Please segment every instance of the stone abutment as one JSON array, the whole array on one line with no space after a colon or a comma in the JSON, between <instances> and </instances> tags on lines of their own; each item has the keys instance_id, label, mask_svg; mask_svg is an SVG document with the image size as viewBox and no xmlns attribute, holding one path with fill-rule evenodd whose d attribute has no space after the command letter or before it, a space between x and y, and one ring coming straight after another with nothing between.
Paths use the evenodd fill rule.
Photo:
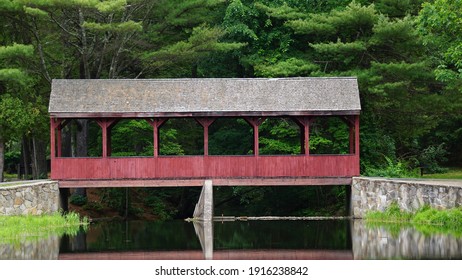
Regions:
<instances>
[{"instance_id":1,"label":"stone abutment","mask_svg":"<svg viewBox=\"0 0 462 280\"><path fill-rule=\"evenodd\" d=\"M436 209L448 209L462 206L462 180L429 180L407 179L391 179L363 177L354 177L352 181L351 192L351 213L354 218L363 218L368 211L383 211L389 207L392 203L396 203L401 209L409 212L413 212L426 205Z\"/></svg>"},{"instance_id":2,"label":"stone abutment","mask_svg":"<svg viewBox=\"0 0 462 280\"><path fill-rule=\"evenodd\" d=\"M30 182L18 183L10 184L6 183L0 184L0 215L38 215L56 213L60 208L60 200L58 182L54 181L34 181Z\"/></svg>"}]
</instances>

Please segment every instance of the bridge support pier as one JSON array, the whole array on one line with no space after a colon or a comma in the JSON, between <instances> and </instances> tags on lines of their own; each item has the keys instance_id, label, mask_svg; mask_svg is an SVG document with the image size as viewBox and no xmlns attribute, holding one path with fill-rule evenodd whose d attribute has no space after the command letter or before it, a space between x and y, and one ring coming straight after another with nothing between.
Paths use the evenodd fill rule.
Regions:
<instances>
[{"instance_id":1,"label":"bridge support pier","mask_svg":"<svg viewBox=\"0 0 462 280\"><path fill-rule=\"evenodd\" d=\"M203 186L199 199L198 203L196 204L193 216L194 219L202 221L212 221L213 217L213 188L212 181L210 180L205 180Z\"/></svg>"},{"instance_id":2,"label":"bridge support pier","mask_svg":"<svg viewBox=\"0 0 462 280\"><path fill-rule=\"evenodd\" d=\"M212 180L205 180L203 186L199 199L197 203L193 214L194 222L193 222L196 233L198 235L204 255L205 259L208 260L213 259L213 189Z\"/></svg>"}]
</instances>

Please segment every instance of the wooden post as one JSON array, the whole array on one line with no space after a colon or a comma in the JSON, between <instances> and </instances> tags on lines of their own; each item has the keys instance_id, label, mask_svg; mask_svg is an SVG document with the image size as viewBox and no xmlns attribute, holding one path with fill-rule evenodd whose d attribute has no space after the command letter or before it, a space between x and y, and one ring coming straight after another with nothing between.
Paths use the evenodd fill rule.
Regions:
<instances>
[{"instance_id":1,"label":"wooden post","mask_svg":"<svg viewBox=\"0 0 462 280\"><path fill-rule=\"evenodd\" d=\"M112 141L111 137L112 133L112 126L108 126L107 129L106 136L107 136L106 153L107 157L110 157L112 152L112 147L111 145Z\"/></svg>"},{"instance_id":2,"label":"wooden post","mask_svg":"<svg viewBox=\"0 0 462 280\"><path fill-rule=\"evenodd\" d=\"M312 119L313 118L305 116L301 116L303 117L295 117L294 119L297 123L301 129L301 154L308 155L310 154L309 149L309 140L310 124Z\"/></svg>"},{"instance_id":3,"label":"wooden post","mask_svg":"<svg viewBox=\"0 0 462 280\"><path fill-rule=\"evenodd\" d=\"M356 132L359 128L359 125L357 128L356 124L357 118L359 116L345 116L341 118L347 126L348 124L349 130L349 154L353 155L354 154L355 154L357 150L356 145L357 142L359 142L359 138L356 138Z\"/></svg>"},{"instance_id":4,"label":"wooden post","mask_svg":"<svg viewBox=\"0 0 462 280\"><path fill-rule=\"evenodd\" d=\"M359 158L360 152L360 122L359 115L356 115L355 118L355 156L356 154Z\"/></svg>"},{"instance_id":5,"label":"wooden post","mask_svg":"<svg viewBox=\"0 0 462 280\"><path fill-rule=\"evenodd\" d=\"M56 126L55 124L55 120L52 116L50 119L50 155L51 159L54 159L56 156L56 145L55 140L56 142L55 130Z\"/></svg>"},{"instance_id":6,"label":"wooden post","mask_svg":"<svg viewBox=\"0 0 462 280\"><path fill-rule=\"evenodd\" d=\"M72 120L67 120L63 121L60 119L56 118L51 118L50 121L50 129L51 143L50 141L51 146L51 150L50 151L51 157L61 157L62 155L62 129Z\"/></svg>"},{"instance_id":7,"label":"wooden post","mask_svg":"<svg viewBox=\"0 0 462 280\"><path fill-rule=\"evenodd\" d=\"M55 123L55 128L57 128L57 140L56 138L57 146L57 157L62 157L62 129L68 125L71 121L70 119L67 119L63 121L59 119L57 119Z\"/></svg>"},{"instance_id":8,"label":"wooden post","mask_svg":"<svg viewBox=\"0 0 462 280\"><path fill-rule=\"evenodd\" d=\"M305 126L299 125L300 131L300 143L301 149L300 154L306 154L306 147L305 149L306 144L305 137L305 133L306 129Z\"/></svg>"},{"instance_id":9,"label":"wooden post","mask_svg":"<svg viewBox=\"0 0 462 280\"><path fill-rule=\"evenodd\" d=\"M102 157L105 158L110 156L111 154L111 141L110 132L112 128L117 122L117 120L111 119L98 119L100 120L96 120L96 121L101 128L102 130Z\"/></svg>"},{"instance_id":10,"label":"wooden post","mask_svg":"<svg viewBox=\"0 0 462 280\"><path fill-rule=\"evenodd\" d=\"M255 156L259 156L259 125L261 125L266 119L266 117L245 117L244 119L253 127L254 137L254 154Z\"/></svg>"},{"instance_id":11,"label":"wooden post","mask_svg":"<svg viewBox=\"0 0 462 280\"><path fill-rule=\"evenodd\" d=\"M204 144L204 156L208 156L208 135L209 127L215 120L215 118L195 118L195 119L203 128L203 132L204 136L203 140Z\"/></svg>"},{"instance_id":12,"label":"wooden post","mask_svg":"<svg viewBox=\"0 0 462 280\"><path fill-rule=\"evenodd\" d=\"M159 130L162 125L169 119L167 118L155 118L151 119L146 119L146 120L153 128L153 155L154 157L158 157L159 155Z\"/></svg>"},{"instance_id":13,"label":"wooden post","mask_svg":"<svg viewBox=\"0 0 462 280\"><path fill-rule=\"evenodd\" d=\"M57 135L57 157L62 157L62 126L60 125L58 126Z\"/></svg>"},{"instance_id":14,"label":"wooden post","mask_svg":"<svg viewBox=\"0 0 462 280\"><path fill-rule=\"evenodd\" d=\"M350 124L349 127L349 154L355 154L355 126L354 124Z\"/></svg>"},{"instance_id":15,"label":"wooden post","mask_svg":"<svg viewBox=\"0 0 462 280\"><path fill-rule=\"evenodd\" d=\"M101 120L103 121L98 122L102 130L102 157L104 158L108 157L108 133L107 124L105 120Z\"/></svg>"}]
</instances>

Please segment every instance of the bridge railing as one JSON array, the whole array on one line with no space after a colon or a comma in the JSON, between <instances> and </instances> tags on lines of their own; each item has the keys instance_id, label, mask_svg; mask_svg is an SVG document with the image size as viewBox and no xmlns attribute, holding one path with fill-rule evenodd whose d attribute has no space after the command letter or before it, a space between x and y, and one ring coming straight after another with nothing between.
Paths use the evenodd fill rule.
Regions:
<instances>
[{"instance_id":1,"label":"bridge railing","mask_svg":"<svg viewBox=\"0 0 462 280\"><path fill-rule=\"evenodd\" d=\"M326 177L350 177L359 175L359 157L355 155L331 155L301 156L295 155L293 156L198 156L174 157L137 157L119 158L115 157L101 158L55 158L52 163L52 179L57 180L156 180L209 179L258 178L262 179L281 178Z\"/></svg>"}]
</instances>

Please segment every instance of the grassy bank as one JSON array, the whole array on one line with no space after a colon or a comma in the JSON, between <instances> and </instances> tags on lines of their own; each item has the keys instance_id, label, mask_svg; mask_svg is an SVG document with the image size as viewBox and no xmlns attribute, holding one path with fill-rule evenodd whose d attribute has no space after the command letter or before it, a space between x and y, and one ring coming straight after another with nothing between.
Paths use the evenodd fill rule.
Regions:
<instances>
[{"instance_id":1,"label":"grassy bank","mask_svg":"<svg viewBox=\"0 0 462 280\"><path fill-rule=\"evenodd\" d=\"M85 227L90 223L86 217L82 218L76 213L72 212L64 215L57 213L52 215L32 216L0 216L0 243L9 243L25 239L31 239L49 236L50 235L61 235L65 234L74 235L78 232L81 226Z\"/></svg>"},{"instance_id":2,"label":"grassy bank","mask_svg":"<svg viewBox=\"0 0 462 280\"><path fill-rule=\"evenodd\" d=\"M450 233L458 236L462 236L462 208L455 208L447 210L437 210L426 206L413 213L400 210L397 204L393 204L384 212L375 211L367 213L365 219L368 224L377 226L394 224L391 227L395 232L397 229L396 225L407 226L412 226L422 232L430 234L433 233Z\"/></svg>"},{"instance_id":3,"label":"grassy bank","mask_svg":"<svg viewBox=\"0 0 462 280\"><path fill-rule=\"evenodd\" d=\"M462 179L462 168L449 168L449 170L448 171L444 173L432 174L424 174L423 178L434 179Z\"/></svg>"}]
</instances>

